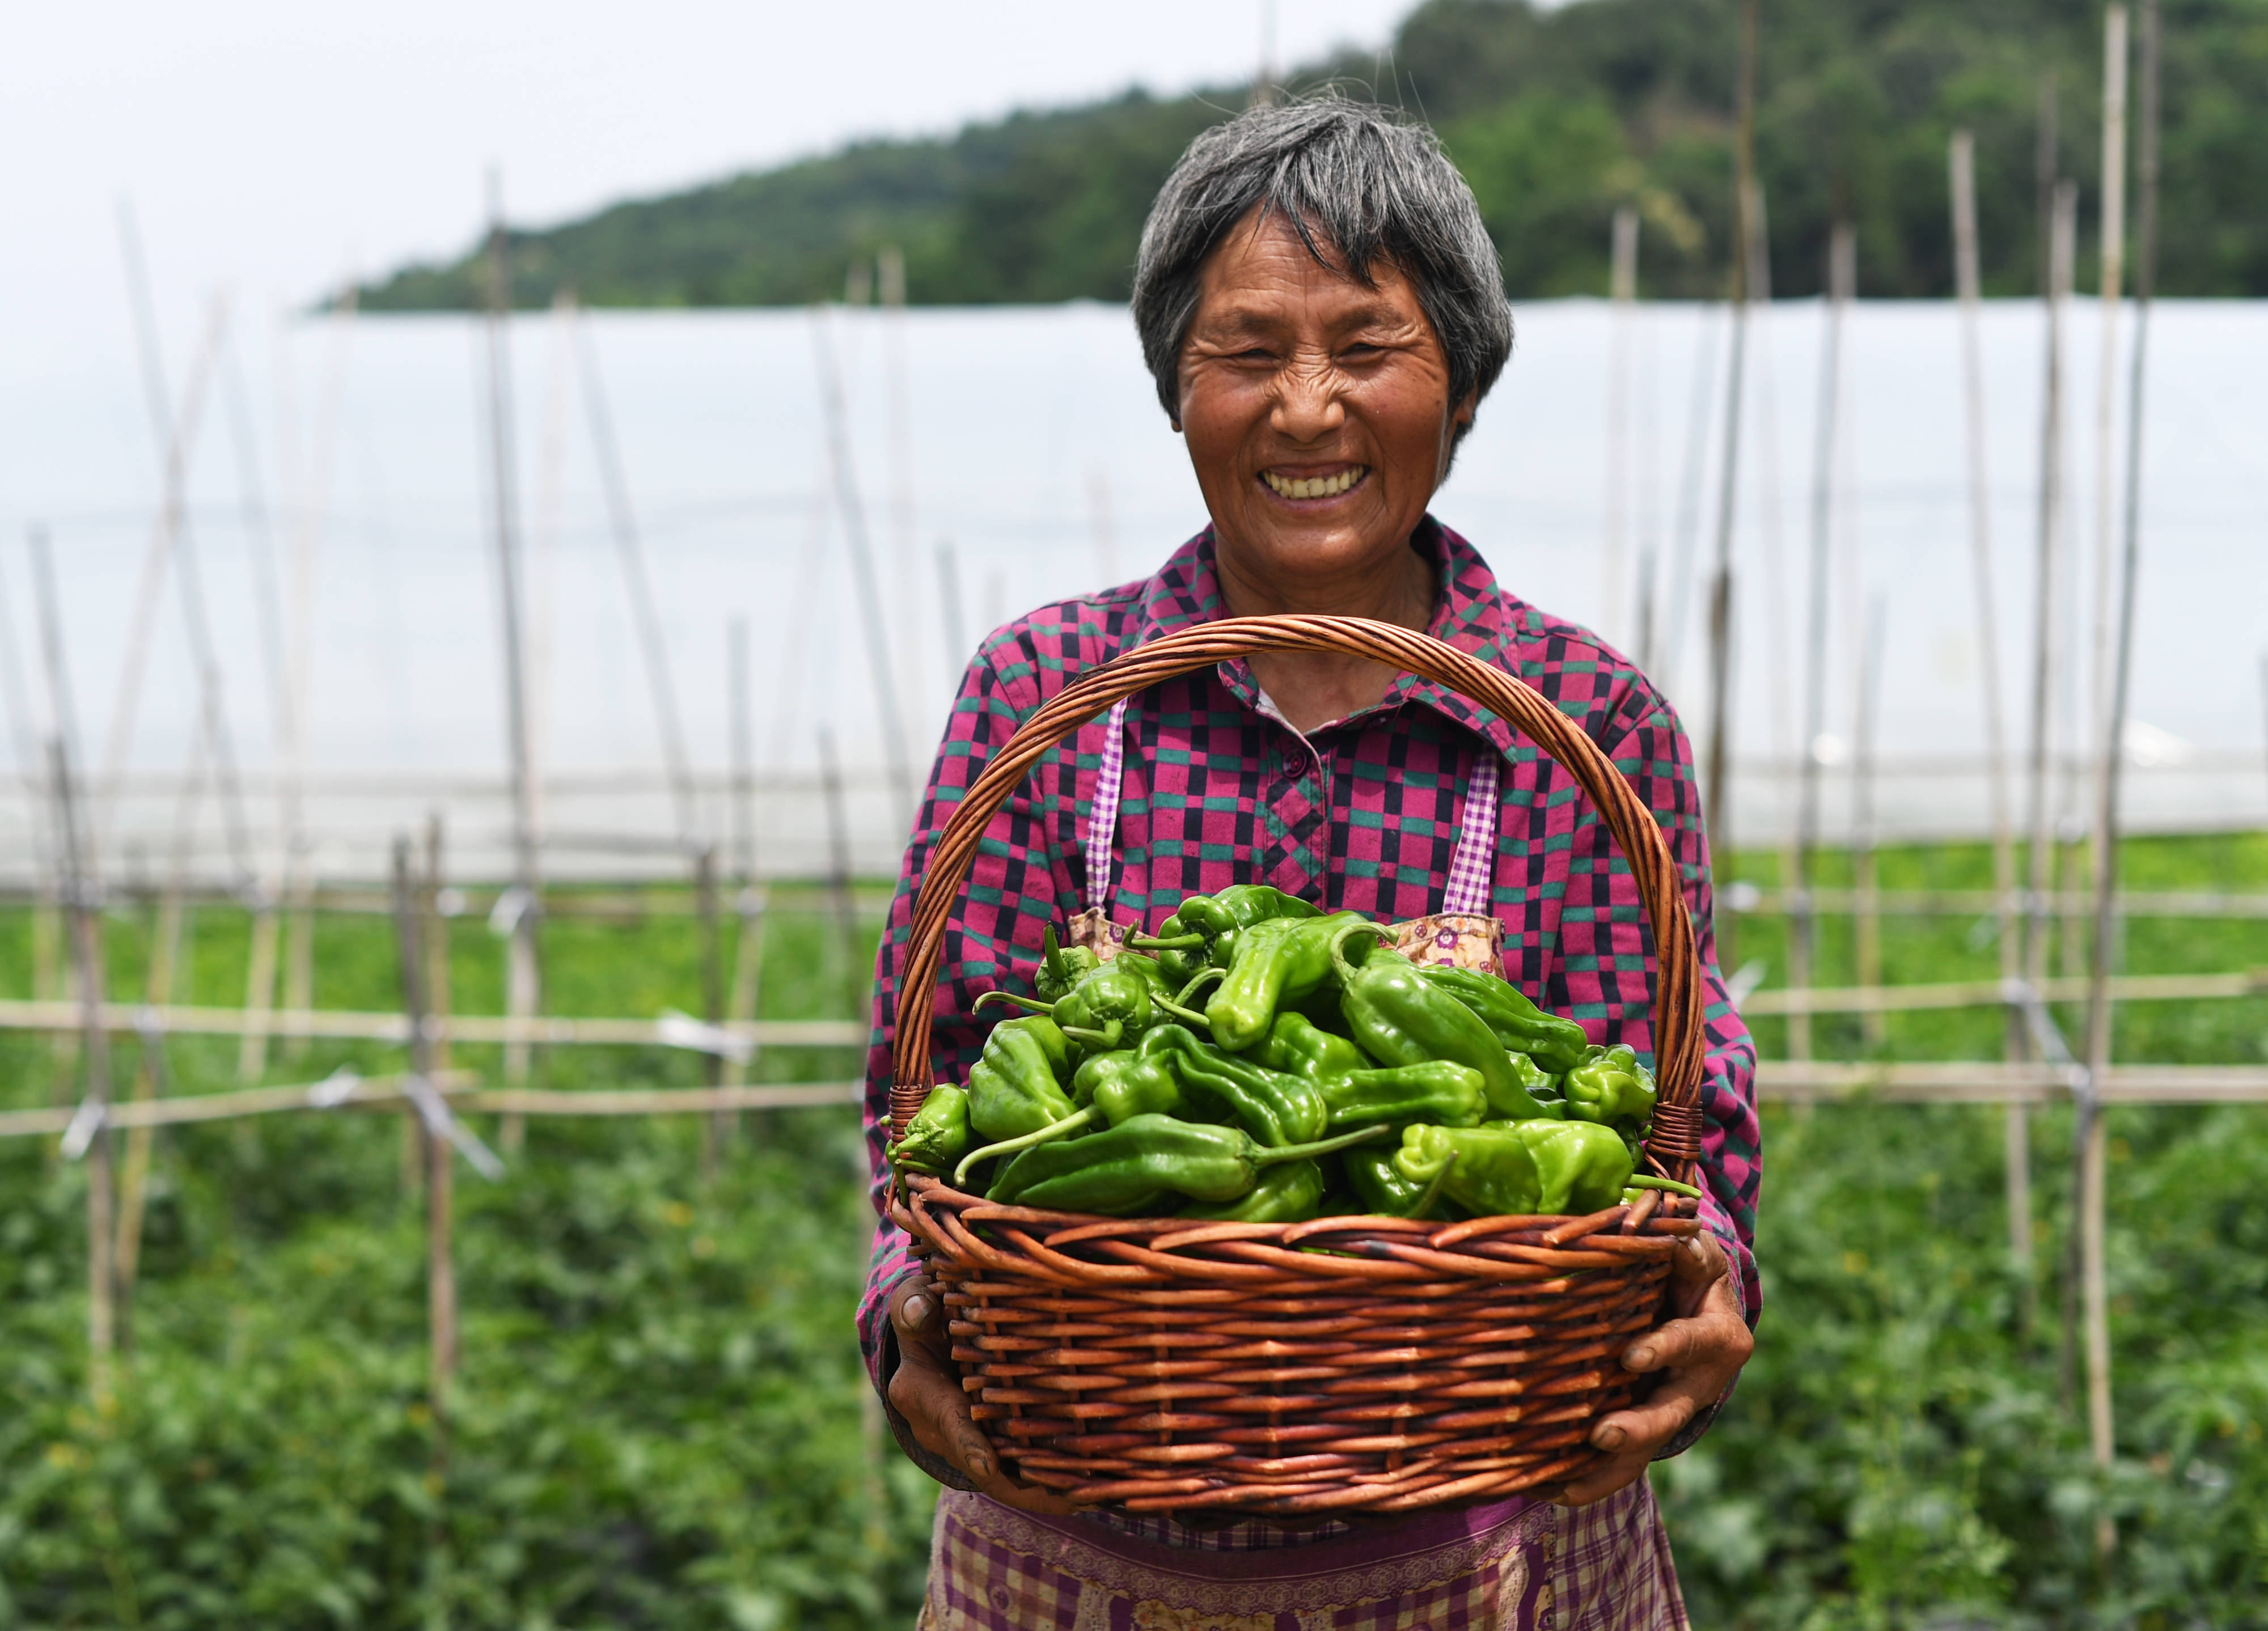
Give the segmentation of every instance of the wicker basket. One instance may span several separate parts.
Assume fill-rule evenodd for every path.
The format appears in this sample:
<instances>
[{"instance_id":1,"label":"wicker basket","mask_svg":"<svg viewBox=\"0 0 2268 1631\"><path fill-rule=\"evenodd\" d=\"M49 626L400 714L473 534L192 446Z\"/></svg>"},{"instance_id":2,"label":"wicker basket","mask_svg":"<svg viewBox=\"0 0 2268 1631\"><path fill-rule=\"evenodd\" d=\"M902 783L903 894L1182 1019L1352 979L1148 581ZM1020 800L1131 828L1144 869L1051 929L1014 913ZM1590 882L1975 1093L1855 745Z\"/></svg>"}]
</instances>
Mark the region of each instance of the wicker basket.
<instances>
[{"instance_id":1,"label":"wicker basket","mask_svg":"<svg viewBox=\"0 0 2268 1631\"><path fill-rule=\"evenodd\" d=\"M1369 1216L1275 1224L1108 1218L1000 1206L917 1176L894 1197L893 1211L939 1285L974 1412L1020 1477L1088 1506L1263 1516L1403 1512L1557 1487L1593 1465L1590 1423L1632 1400L1636 1381L1617 1363L1627 1341L1658 1320L1675 1239L1697 1231L1691 1203L1659 1194L1587 1217L1486 1217L1447 1225ZM1662 1176L1689 1180L1697 1153L1702 1043L1697 956L1675 865L1649 811L1581 730L1521 680L1425 635L1364 619L1276 617L1215 621L1167 636L1079 679L1035 714L979 775L937 842L915 908L896 1034L892 1118L902 1130L930 1089L932 993L948 921L987 824L1042 755L1119 699L1175 675L1258 651L1352 652L1441 683L1506 718L1580 782L1628 861L1648 908L1654 942L1658 1105L1646 1156Z\"/></svg>"}]
</instances>

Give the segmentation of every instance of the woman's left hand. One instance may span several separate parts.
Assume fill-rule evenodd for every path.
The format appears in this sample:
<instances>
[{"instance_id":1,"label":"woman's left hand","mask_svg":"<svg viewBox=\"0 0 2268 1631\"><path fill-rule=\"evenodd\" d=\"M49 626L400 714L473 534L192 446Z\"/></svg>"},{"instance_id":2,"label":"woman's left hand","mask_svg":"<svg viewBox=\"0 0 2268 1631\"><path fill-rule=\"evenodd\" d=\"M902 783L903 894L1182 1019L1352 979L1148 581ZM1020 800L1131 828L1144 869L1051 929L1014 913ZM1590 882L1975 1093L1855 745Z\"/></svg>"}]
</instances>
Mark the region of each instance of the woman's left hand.
<instances>
[{"instance_id":1,"label":"woman's left hand","mask_svg":"<svg viewBox=\"0 0 2268 1631\"><path fill-rule=\"evenodd\" d=\"M1602 1417L1594 1427L1589 1442L1613 1458L1565 1489L1557 1499L1565 1505L1579 1506L1599 1501L1641 1478L1654 1455L1699 1413L1722 1398L1753 1351L1754 1341L1730 1281L1728 1260L1717 1238L1705 1231L1687 1239L1672 1256L1671 1304L1677 1317L1637 1338L1624 1352L1621 1362L1628 1371L1660 1372L1660 1380L1641 1404Z\"/></svg>"}]
</instances>

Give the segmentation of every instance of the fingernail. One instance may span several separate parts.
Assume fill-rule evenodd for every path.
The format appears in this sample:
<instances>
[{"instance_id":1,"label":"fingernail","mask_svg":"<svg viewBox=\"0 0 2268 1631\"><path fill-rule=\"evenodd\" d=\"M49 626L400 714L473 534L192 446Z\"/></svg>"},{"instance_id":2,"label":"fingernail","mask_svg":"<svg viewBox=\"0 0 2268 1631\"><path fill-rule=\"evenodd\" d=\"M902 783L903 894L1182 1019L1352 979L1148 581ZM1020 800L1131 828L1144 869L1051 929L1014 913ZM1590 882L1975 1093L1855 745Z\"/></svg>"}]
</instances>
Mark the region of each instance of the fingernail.
<instances>
[{"instance_id":1,"label":"fingernail","mask_svg":"<svg viewBox=\"0 0 2268 1631\"><path fill-rule=\"evenodd\" d=\"M909 1321L917 1326L926 1324L933 1312L933 1305L930 1298L922 1295L917 1295L909 1298L904 1305L904 1311Z\"/></svg>"},{"instance_id":2,"label":"fingernail","mask_svg":"<svg viewBox=\"0 0 2268 1631\"><path fill-rule=\"evenodd\" d=\"M1610 1451L1619 1450L1624 1444L1626 1436L1624 1430L1618 1427L1609 1426L1600 1429L1594 1436L1593 1442L1597 1448Z\"/></svg>"},{"instance_id":3,"label":"fingernail","mask_svg":"<svg viewBox=\"0 0 2268 1631\"><path fill-rule=\"evenodd\" d=\"M1649 1346L1640 1345L1631 1349L1625 1359L1626 1368L1639 1370L1651 1369L1656 1362L1657 1351Z\"/></svg>"},{"instance_id":4,"label":"fingernail","mask_svg":"<svg viewBox=\"0 0 2268 1631\"><path fill-rule=\"evenodd\" d=\"M981 1482L987 1480L992 1476L992 1468L990 1458L981 1453L971 1455L968 1458L968 1469L972 1477Z\"/></svg>"}]
</instances>

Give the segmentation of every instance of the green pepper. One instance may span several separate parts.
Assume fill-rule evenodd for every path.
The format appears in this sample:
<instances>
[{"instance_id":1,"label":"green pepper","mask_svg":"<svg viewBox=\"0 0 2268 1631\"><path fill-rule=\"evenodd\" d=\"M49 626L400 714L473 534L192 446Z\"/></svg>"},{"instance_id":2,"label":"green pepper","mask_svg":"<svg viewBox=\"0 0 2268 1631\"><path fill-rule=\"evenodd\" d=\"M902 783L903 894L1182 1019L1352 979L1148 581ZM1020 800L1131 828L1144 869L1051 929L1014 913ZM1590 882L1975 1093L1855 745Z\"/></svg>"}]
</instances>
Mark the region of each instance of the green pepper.
<instances>
[{"instance_id":1,"label":"green pepper","mask_svg":"<svg viewBox=\"0 0 2268 1631\"><path fill-rule=\"evenodd\" d=\"M1532 1098L1541 1101L1548 1098L1563 1097L1562 1077L1546 1070L1528 1054L1513 1049L1508 1055L1515 1074Z\"/></svg>"},{"instance_id":2,"label":"green pepper","mask_svg":"<svg viewBox=\"0 0 2268 1631\"><path fill-rule=\"evenodd\" d=\"M1259 922L1285 918L1313 918L1319 911L1313 904L1263 885L1231 885L1213 896L1190 895L1161 926L1158 937L1130 937L1129 946L1159 952L1167 977L1178 988L1207 966L1226 968L1242 930Z\"/></svg>"},{"instance_id":3,"label":"green pepper","mask_svg":"<svg viewBox=\"0 0 2268 1631\"><path fill-rule=\"evenodd\" d=\"M947 1084L932 1087L902 1135L888 1147L887 1158L894 1170L941 1176L949 1172L968 1146L970 1135L968 1094L961 1089Z\"/></svg>"},{"instance_id":4,"label":"green pepper","mask_svg":"<svg viewBox=\"0 0 2268 1631\"><path fill-rule=\"evenodd\" d=\"M1198 895L1185 898L1177 912L1187 929L1213 939L1232 930L1248 929L1263 921L1313 919L1319 915L1319 909L1310 902L1263 885L1236 885L1225 889L1211 897Z\"/></svg>"},{"instance_id":5,"label":"green pepper","mask_svg":"<svg viewBox=\"0 0 2268 1631\"><path fill-rule=\"evenodd\" d=\"M1318 1216L1325 1184L1322 1168L1316 1160L1308 1159L1276 1165L1263 1172L1253 1188L1239 1199L1226 1202L1195 1205L1183 1209L1177 1215L1184 1218L1261 1223L1302 1222Z\"/></svg>"},{"instance_id":6,"label":"green pepper","mask_svg":"<svg viewBox=\"0 0 2268 1631\"><path fill-rule=\"evenodd\" d=\"M968 1086L969 1122L976 1134L989 1140L1017 1137L1065 1119L1074 1108L1059 1083L1069 1064L1069 1047L1064 1032L1049 1018L1031 1015L996 1025L988 1037L981 1058L970 1069Z\"/></svg>"},{"instance_id":7,"label":"green pepper","mask_svg":"<svg viewBox=\"0 0 2268 1631\"><path fill-rule=\"evenodd\" d=\"M1581 1061L1588 1042L1581 1026L1572 1020L1542 1010L1516 987L1484 972L1453 966L1428 966L1420 970L1425 980L1451 995L1484 1021L1507 1050L1529 1055L1546 1071L1565 1073Z\"/></svg>"},{"instance_id":8,"label":"green pepper","mask_svg":"<svg viewBox=\"0 0 2268 1631\"><path fill-rule=\"evenodd\" d=\"M1528 1145L1538 1172L1540 1189L1535 1209L1547 1214L1588 1214L1614 1206L1632 1179L1633 1163L1630 1148L1613 1129L1587 1121L1572 1120L1562 1122L1542 1120L1512 1123L1507 1129Z\"/></svg>"},{"instance_id":9,"label":"green pepper","mask_svg":"<svg viewBox=\"0 0 2268 1631\"><path fill-rule=\"evenodd\" d=\"M1591 1047L1579 1064L1567 1074L1565 1085L1568 1116L1587 1122L1631 1128L1641 1127L1650 1120L1657 1098L1656 1086L1652 1073L1638 1062L1633 1048L1619 1044L1608 1047Z\"/></svg>"},{"instance_id":10,"label":"green pepper","mask_svg":"<svg viewBox=\"0 0 2268 1631\"><path fill-rule=\"evenodd\" d=\"M1322 1028L1303 1013L1295 1010L1278 1013L1267 1038L1251 1056L1269 1069L1319 1081L1367 1068L1372 1062L1350 1040Z\"/></svg>"},{"instance_id":11,"label":"green pepper","mask_svg":"<svg viewBox=\"0 0 2268 1631\"><path fill-rule=\"evenodd\" d=\"M1365 1128L1315 1142L1270 1149L1260 1145L1238 1128L1193 1123L1155 1113L1138 1115L1108 1130L1029 1150L1018 1157L995 1179L987 1198L1003 1203L1123 1216L1143 1212L1169 1193L1202 1201L1230 1201L1250 1191L1265 1168L1326 1154L1384 1135L1383 1126Z\"/></svg>"},{"instance_id":12,"label":"green pepper","mask_svg":"<svg viewBox=\"0 0 2268 1631\"><path fill-rule=\"evenodd\" d=\"M1382 1145L1372 1145L1346 1151L1340 1158L1349 1183L1366 1214L1393 1217L1440 1219L1447 1216L1440 1202L1440 1183L1446 1167L1428 1182L1407 1179L1397 1166L1395 1149Z\"/></svg>"},{"instance_id":13,"label":"green pepper","mask_svg":"<svg viewBox=\"0 0 2268 1631\"><path fill-rule=\"evenodd\" d=\"M1052 924L1044 930L1042 957L1035 987L1042 1001L1051 1003L1062 1000L1084 978L1100 966L1100 958L1092 949L1079 945L1066 950L1060 945Z\"/></svg>"},{"instance_id":14,"label":"green pepper","mask_svg":"<svg viewBox=\"0 0 2268 1631\"><path fill-rule=\"evenodd\" d=\"M1318 1083L1327 1110L1327 1125L1336 1127L1381 1121L1395 1125L1421 1121L1447 1126L1471 1126L1481 1122L1487 1107L1481 1075L1469 1067L1439 1061L1410 1065L1355 1070Z\"/></svg>"},{"instance_id":15,"label":"green pepper","mask_svg":"<svg viewBox=\"0 0 2268 1631\"><path fill-rule=\"evenodd\" d=\"M1097 1051L1110 1051L1133 1043L1159 1020L1160 1010L1178 1018L1203 1020L1201 1016L1178 1007L1167 994L1164 978L1153 959L1123 956L1088 970L1062 998L1049 1002L997 990L980 995L975 1006L978 1012L998 1002L1051 1017L1069 1040Z\"/></svg>"},{"instance_id":16,"label":"green pepper","mask_svg":"<svg viewBox=\"0 0 2268 1631\"><path fill-rule=\"evenodd\" d=\"M1543 1182L1534 1151L1515 1129L1526 1123L1455 1128L1414 1123L1404 1129L1402 1146L1395 1156L1395 1166L1403 1180L1419 1185L1439 1181L1449 1197L1477 1216L1522 1216L1539 1212Z\"/></svg>"},{"instance_id":17,"label":"green pepper","mask_svg":"<svg viewBox=\"0 0 2268 1631\"><path fill-rule=\"evenodd\" d=\"M1160 1026L1145 1038L1145 1052L1168 1057L1183 1091L1199 1100L1219 1101L1256 1140L1269 1146L1295 1145L1323 1135L1329 1113L1317 1084L1305 1078L1271 1070L1250 1060L1231 1056L1204 1042L1182 1025Z\"/></svg>"},{"instance_id":18,"label":"green pepper","mask_svg":"<svg viewBox=\"0 0 2268 1631\"><path fill-rule=\"evenodd\" d=\"M1131 1048L1092 1055L1079 1067L1072 1082L1072 1099L1079 1105L1093 1104L1113 1126L1140 1113L1186 1114L1187 1105L1169 1060Z\"/></svg>"},{"instance_id":19,"label":"green pepper","mask_svg":"<svg viewBox=\"0 0 2268 1631\"><path fill-rule=\"evenodd\" d=\"M1241 933L1232 962L1206 1004L1205 1016L1216 1043L1227 1051L1241 1053L1267 1039L1279 1010L1297 1003L1320 989L1333 973L1336 938L1351 930L1376 930L1367 921L1348 912L1321 918L1267 920L1247 928Z\"/></svg>"},{"instance_id":20,"label":"green pepper","mask_svg":"<svg viewBox=\"0 0 2268 1631\"><path fill-rule=\"evenodd\" d=\"M1340 927L1328 950L1342 983L1341 1008L1359 1044L1381 1064L1405 1065L1446 1060L1480 1071L1490 1111L1500 1118L1520 1120L1541 1114L1506 1050L1486 1025L1453 995L1428 981L1416 965L1392 949L1372 944L1359 968L1346 959L1346 944L1376 929L1359 921Z\"/></svg>"}]
</instances>

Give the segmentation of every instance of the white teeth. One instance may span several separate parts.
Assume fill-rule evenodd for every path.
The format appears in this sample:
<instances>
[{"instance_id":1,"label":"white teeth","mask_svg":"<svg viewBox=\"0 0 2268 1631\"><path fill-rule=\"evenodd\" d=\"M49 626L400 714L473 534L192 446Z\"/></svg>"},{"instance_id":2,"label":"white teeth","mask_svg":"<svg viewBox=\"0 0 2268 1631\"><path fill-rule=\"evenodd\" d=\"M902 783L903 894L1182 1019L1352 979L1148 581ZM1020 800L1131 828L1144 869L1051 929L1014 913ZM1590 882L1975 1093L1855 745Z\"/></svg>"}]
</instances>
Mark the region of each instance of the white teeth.
<instances>
[{"instance_id":1,"label":"white teeth","mask_svg":"<svg viewBox=\"0 0 2268 1631\"><path fill-rule=\"evenodd\" d=\"M1263 471L1263 478L1273 490L1282 496L1296 499L1335 496L1346 491L1366 473L1366 467L1352 466L1333 476L1311 478L1287 479L1270 472Z\"/></svg>"}]
</instances>

